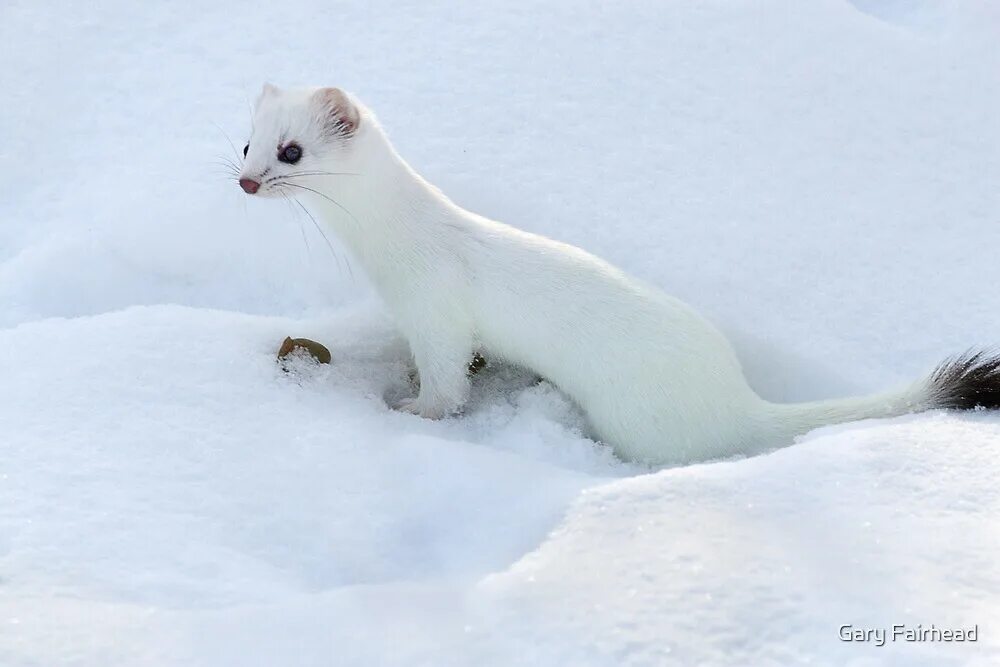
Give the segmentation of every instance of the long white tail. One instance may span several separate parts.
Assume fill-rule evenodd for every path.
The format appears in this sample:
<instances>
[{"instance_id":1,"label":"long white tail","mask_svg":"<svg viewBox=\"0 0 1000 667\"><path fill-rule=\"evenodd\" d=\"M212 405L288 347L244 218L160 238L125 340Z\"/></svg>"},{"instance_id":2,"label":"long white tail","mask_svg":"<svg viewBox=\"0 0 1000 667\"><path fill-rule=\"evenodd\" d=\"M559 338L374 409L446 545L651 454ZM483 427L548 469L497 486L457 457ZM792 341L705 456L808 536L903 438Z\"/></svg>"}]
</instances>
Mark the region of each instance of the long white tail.
<instances>
[{"instance_id":1,"label":"long white tail","mask_svg":"<svg viewBox=\"0 0 1000 667\"><path fill-rule=\"evenodd\" d=\"M776 436L788 440L820 426L864 419L890 417L933 409L947 409L964 410L1000 408L1000 355L984 351L970 351L949 359L941 364L927 377L901 390L869 396L793 404L768 404L769 420L777 431Z\"/></svg>"}]
</instances>

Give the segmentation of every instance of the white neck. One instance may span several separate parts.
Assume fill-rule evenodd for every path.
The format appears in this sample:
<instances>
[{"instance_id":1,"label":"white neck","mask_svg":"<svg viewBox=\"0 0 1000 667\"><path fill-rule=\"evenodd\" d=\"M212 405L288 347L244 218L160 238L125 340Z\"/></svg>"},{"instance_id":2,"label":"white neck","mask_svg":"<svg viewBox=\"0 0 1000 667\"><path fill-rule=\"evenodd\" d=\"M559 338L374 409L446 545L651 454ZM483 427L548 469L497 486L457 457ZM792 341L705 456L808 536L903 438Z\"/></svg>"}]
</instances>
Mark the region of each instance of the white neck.
<instances>
[{"instance_id":1,"label":"white neck","mask_svg":"<svg viewBox=\"0 0 1000 667\"><path fill-rule=\"evenodd\" d=\"M322 176L309 179L308 186L317 192L302 192L303 198L321 223L329 225L363 266L377 286L400 275L399 264L405 256L412 261L414 248L441 245L448 242L448 229L454 230L456 225L468 224L474 216L456 205L414 171L398 154L380 128L371 122L363 137L358 137L350 175ZM335 173L344 168L332 165L321 167Z\"/></svg>"}]
</instances>

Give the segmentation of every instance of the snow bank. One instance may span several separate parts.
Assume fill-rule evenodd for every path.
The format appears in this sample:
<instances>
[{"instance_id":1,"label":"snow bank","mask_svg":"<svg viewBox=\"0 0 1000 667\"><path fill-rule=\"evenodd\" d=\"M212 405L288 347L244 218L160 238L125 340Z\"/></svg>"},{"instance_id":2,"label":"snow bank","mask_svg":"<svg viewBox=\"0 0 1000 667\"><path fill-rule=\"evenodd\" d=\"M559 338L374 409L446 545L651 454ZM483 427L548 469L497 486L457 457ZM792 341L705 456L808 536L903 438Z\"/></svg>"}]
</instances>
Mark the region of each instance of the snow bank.
<instances>
[{"instance_id":1,"label":"snow bank","mask_svg":"<svg viewBox=\"0 0 1000 667\"><path fill-rule=\"evenodd\" d=\"M245 103L262 81L340 84L369 101L413 166L476 211L580 245L691 302L732 334L754 384L768 397L793 400L872 390L913 378L947 353L999 340L996 249L1000 238L1000 60L995 49L1000 14L990 2L771 1L754 3L456 4L221 3L155 6L103 1L83 9L16 1L0 7L0 43L6 44L6 100L0 119L0 665L305 665L996 664L1000 659L1000 569L997 565L1000 418L931 414L824 430L769 456L664 470L625 465L585 437L581 414L553 387L503 368L483 374L464 417L433 423L387 410L383 398L408 390L406 350L343 250L281 203L248 201L211 163L241 146L249 122ZM895 623L980 627L976 644L852 644L838 641L840 625L888 627ZM285 335L309 336L330 346L335 363L279 369L272 356Z\"/></svg>"}]
</instances>

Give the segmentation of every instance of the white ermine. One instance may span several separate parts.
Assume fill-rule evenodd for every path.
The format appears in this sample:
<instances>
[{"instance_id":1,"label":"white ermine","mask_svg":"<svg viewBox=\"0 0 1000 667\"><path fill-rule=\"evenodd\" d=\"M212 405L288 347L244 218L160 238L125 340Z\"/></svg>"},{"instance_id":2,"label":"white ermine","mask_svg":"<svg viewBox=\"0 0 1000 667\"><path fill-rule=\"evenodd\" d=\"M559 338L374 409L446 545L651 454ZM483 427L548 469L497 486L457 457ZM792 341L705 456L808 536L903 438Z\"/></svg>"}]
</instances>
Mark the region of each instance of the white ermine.
<instances>
[{"instance_id":1,"label":"white ermine","mask_svg":"<svg viewBox=\"0 0 1000 667\"><path fill-rule=\"evenodd\" d=\"M336 88L280 89L266 84L253 112L253 128L239 182L245 192L258 196L291 196L301 201L338 235L364 267L408 342L421 379L418 395L394 407L428 418L440 418L460 410L469 393L468 365L475 352L526 367L555 384L581 406L595 435L623 458L657 464L686 462L760 452L790 443L795 436L821 425L937 408L1000 408L1000 356L970 352L945 362L924 379L902 390L867 397L796 404L773 404L758 397L747 384L733 349L723 335L692 308L580 249L496 222L462 209L417 174L396 152L373 114L355 98Z\"/></svg>"}]
</instances>

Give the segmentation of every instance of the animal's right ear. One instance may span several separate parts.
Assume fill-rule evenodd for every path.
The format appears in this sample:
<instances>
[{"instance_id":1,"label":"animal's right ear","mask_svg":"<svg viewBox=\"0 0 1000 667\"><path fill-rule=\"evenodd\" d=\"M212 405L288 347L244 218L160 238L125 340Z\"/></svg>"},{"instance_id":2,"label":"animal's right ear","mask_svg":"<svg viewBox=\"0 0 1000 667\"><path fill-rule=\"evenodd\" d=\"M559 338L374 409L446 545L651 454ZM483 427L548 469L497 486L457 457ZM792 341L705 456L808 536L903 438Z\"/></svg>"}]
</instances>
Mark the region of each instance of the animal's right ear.
<instances>
[{"instance_id":1,"label":"animal's right ear","mask_svg":"<svg viewBox=\"0 0 1000 667\"><path fill-rule=\"evenodd\" d=\"M257 98L256 105L258 107L263 99L277 95L280 91L279 88L268 82L264 83L261 91Z\"/></svg>"}]
</instances>

